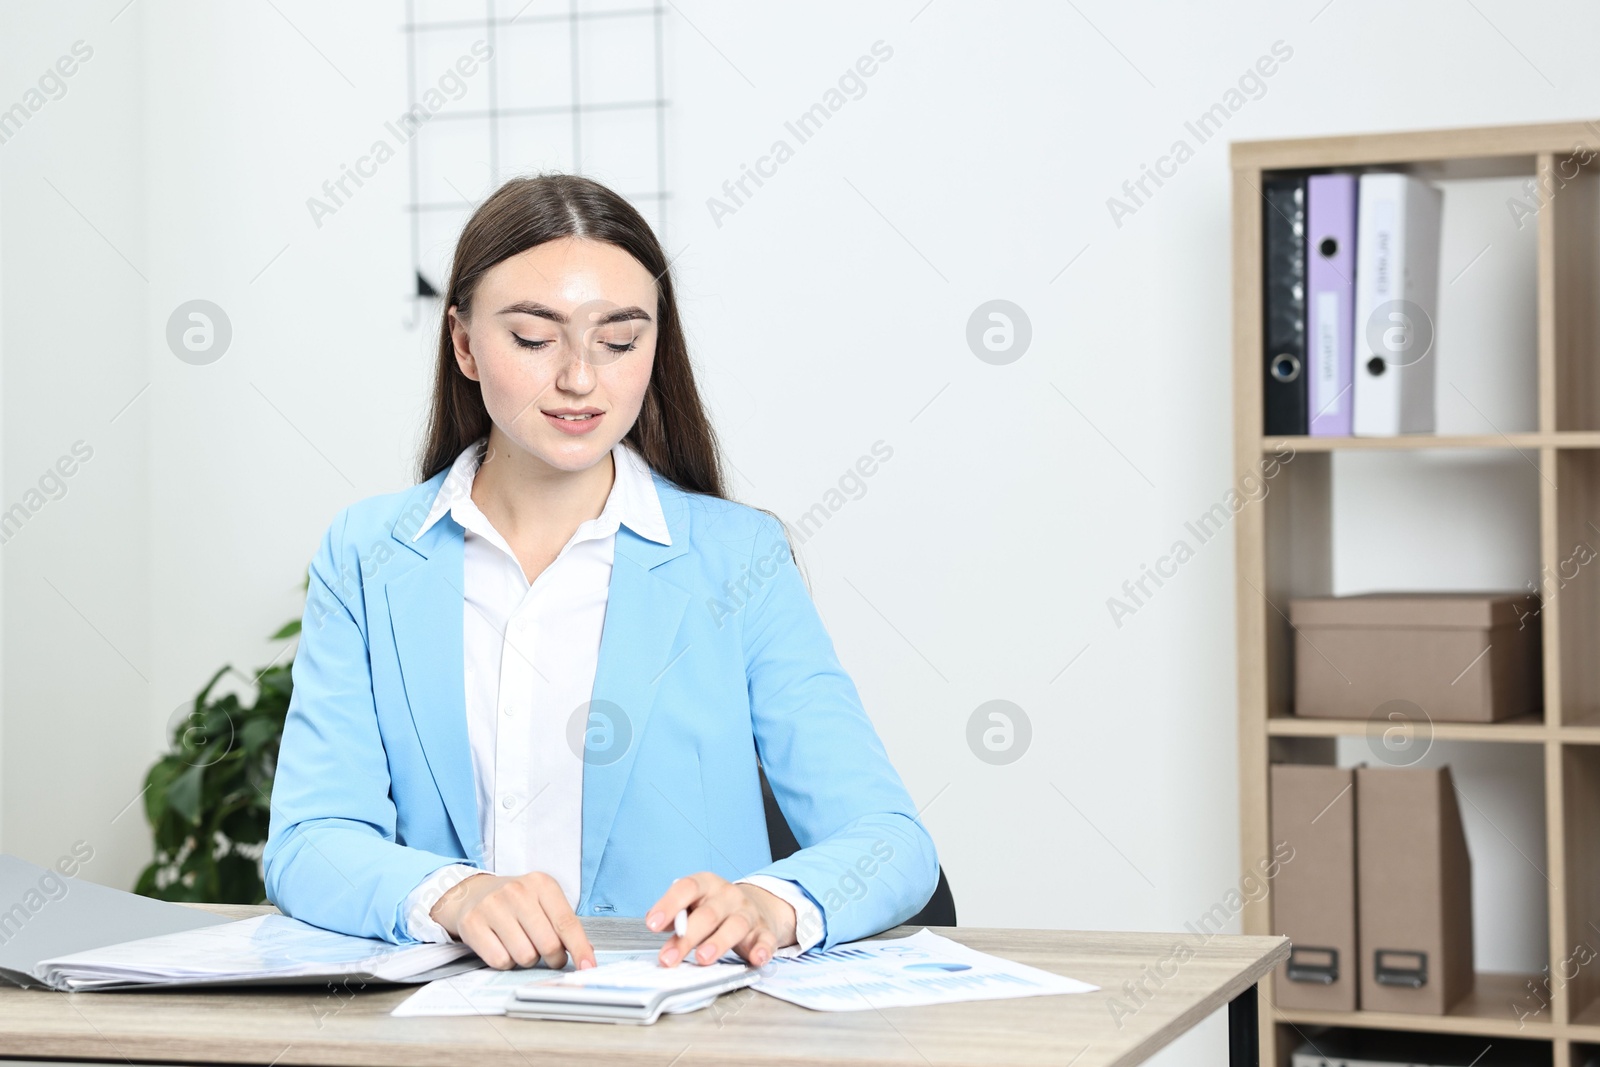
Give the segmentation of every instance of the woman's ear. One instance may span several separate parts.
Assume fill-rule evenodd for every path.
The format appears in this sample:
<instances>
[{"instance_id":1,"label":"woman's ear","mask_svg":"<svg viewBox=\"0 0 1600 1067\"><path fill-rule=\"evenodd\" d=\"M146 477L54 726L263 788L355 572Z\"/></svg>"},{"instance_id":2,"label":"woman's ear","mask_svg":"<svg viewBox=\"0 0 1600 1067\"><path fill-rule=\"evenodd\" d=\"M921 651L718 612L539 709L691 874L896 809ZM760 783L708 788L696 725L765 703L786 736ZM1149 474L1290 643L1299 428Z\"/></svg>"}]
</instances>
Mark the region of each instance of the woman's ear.
<instances>
[{"instance_id":1,"label":"woman's ear","mask_svg":"<svg viewBox=\"0 0 1600 1067\"><path fill-rule=\"evenodd\" d=\"M471 350L469 332L466 324L460 316L457 305L450 305L447 314L453 348L459 369L469 380L480 381L475 358Z\"/></svg>"}]
</instances>

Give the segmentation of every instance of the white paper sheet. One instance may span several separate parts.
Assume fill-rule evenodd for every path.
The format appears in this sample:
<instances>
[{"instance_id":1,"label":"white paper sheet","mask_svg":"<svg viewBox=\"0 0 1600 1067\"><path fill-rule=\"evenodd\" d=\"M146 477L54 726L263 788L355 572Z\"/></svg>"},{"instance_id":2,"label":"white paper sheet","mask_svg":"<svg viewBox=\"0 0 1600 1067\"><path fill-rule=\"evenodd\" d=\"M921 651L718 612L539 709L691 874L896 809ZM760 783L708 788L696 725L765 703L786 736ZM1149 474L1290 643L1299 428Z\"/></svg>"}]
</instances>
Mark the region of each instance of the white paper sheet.
<instances>
[{"instance_id":1,"label":"white paper sheet","mask_svg":"<svg viewBox=\"0 0 1600 1067\"><path fill-rule=\"evenodd\" d=\"M783 1000L819 1011L847 1011L1097 991L1097 986L982 953L924 929L913 935L894 940L856 942L768 962L753 988Z\"/></svg>"}]
</instances>

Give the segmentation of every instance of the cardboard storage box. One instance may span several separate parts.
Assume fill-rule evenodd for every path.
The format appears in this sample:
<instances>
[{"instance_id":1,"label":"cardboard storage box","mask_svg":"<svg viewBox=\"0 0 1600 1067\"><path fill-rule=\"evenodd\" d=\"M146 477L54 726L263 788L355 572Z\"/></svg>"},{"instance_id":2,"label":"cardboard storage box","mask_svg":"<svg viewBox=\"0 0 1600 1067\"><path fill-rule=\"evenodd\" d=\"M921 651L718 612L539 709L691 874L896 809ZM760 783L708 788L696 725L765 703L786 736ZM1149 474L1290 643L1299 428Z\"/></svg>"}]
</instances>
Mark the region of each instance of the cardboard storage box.
<instances>
[{"instance_id":1,"label":"cardboard storage box","mask_svg":"<svg viewBox=\"0 0 1600 1067\"><path fill-rule=\"evenodd\" d=\"M1360 1010L1442 1015L1471 991L1474 983L1471 865L1449 768L1359 768L1355 770L1359 816L1357 828L1358 938L1360 946Z\"/></svg>"},{"instance_id":2,"label":"cardboard storage box","mask_svg":"<svg viewBox=\"0 0 1600 1067\"><path fill-rule=\"evenodd\" d=\"M1489 722L1539 712L1543 704L1538 598L1530 594L1490 593L1378 593L1341 597L1298 598L1290 601L1290 620L1294 630L1294 713L1300 716L1367 720L1389 701L1409 701L1431 721Z\"/></svg>"},{"instance_id":3,"label":"cardboard storage box","mask_svg":"<svg viewBox=\"0 0 1600 1067\"><path fill-rule=\"evenodd\" d=\"M1273 1000L1279 1007L1311 1010L1356 1011L1358 1001L1359 975L1356 916L1355 838L1357 815L1354 770L1330 766L1277 764L1270 767L1271 840L1274 850L1286 845L1292 849L1291 859L1281 865L1270 894L1273 932L1292 939L1290 958L1278 966L1273 984Z\"/></svg>"}]
</instances>

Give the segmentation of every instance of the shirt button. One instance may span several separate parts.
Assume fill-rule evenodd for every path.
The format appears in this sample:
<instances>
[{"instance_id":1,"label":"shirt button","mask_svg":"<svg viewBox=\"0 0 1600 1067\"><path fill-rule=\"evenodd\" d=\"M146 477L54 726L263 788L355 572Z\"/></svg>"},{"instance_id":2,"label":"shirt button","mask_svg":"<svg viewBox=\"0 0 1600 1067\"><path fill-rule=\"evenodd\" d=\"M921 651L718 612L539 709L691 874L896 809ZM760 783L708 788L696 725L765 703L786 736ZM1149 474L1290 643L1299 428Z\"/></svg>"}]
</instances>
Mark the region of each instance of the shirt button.
<instances>
[{"instance_id":1,"label":"shirt button","mask_svg":"<svg viewBox=\"0 0 1600 1067\"><path fill-rule=\"evenodd\" d=\"M508 794L504 796L503 795L501 803L503 808L508 810L514 806L515 802L515 796Z\"/></svg>"},{"instance_id":2,"label":"shirt button","mask_svg":"<svg viewBox=\"0 0 1600 1067\"><path fill-rule=\"evenodd\" d=\"M513 705L507 704L502 707L503 714L507 716L513 715L514 711Z\"/></svg>"}]
</instances>

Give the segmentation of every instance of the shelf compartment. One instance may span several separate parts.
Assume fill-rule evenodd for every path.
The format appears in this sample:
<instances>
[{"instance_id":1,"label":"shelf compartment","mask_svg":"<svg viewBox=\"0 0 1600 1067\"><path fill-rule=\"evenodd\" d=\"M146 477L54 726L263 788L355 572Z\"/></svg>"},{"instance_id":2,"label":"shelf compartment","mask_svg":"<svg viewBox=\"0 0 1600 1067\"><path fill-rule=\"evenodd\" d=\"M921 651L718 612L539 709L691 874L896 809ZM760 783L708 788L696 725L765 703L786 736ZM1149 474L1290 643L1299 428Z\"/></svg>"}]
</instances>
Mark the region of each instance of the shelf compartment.
<instances>
[{"instance_id":1,"label":"shelf compartment","mask_svg":"<svg viewBox=\"0 0 1600 1067\"><path fill-rule=\"evenodd\" d=\"M1258 523L1266 548L1260 571L1240 568L1246 591L1240 609L1256 615L1264 642L1264 715L1286 715L1292 708L1294 635L1288 619L1290 599L1302 596L1325 596L1331 592L1333 579L1332 513L1332 456L1310 452L1281 465L1271 485L1271 491L1258 505L1256 514L1242 514L1248 521L1240 525L1240 532Z\"/></svg>"},{"instance_id":2,"label":"shelf compartment","mask_svg":"<svg viewBox=\"0 0 1600 1067\"><path fill-rule=\"evenodd\" d=\"M1551 955L1553 909L1560 906L1552 893L1549 879L1556 876L1548 853L1559 847L1548 839L1554 815L1548 809L1549 756L1560 747L1546 742L1547 727L1513 723L1512 730L1537 731L1538 736L1494 748L1437 735L1396 763L1364 737L1366 724L1311 720L1312 727L1355 727L1336 737L1281 733L1284 727L1300 725L1301 720L1271 720L1269 725L1275 762L1354 766L1451 767L1471 861L1474 952L1478 972L1474 990L1446 1016L1425 1016L1394 1012L1336 1012L1274 1008L1282 1017L1295 1022L1402 1029L1427 1029L1450 1033L1529 1034L1533 1027L1560 1029L1549 995L1538 996L1526 983L1542 981ZM1454 724L1488 732L1490 724Z\"/></svg>"},{"instance_id":3,"label":"shelf compartment","mask_svg":"<svg viewBox=\"0 0 1600 1067\"><path fill-rule=\"evenodd\" d=\"M1380 457L1369 452L1283 454L1270 494L1260 504L1260 569L1252 571L1250 554L1241 557L1241 610L1255 616L1251 629L1263 637L1264 703L1262 719L1269 736L1333 737L1364 732L1364 723L1293 717L1295 637L1288 618L1292 598L1383 591L1525 590L1540 572L1540 452L1530 457L1498 449L1464 449ZM1436 723L1440 738L1544 741L1542 721L1525 717L1502 723ZM1240 524L1240 537L1250 537L1252 524Z\"/></svg>"},{"instance_id":4,"label":"shelf compartment","mask_svg":"<svg viewBox=\"0 0 1600 1067\"><path fill-rule=\"evenodd\" d=\"M1540 454L1529 456L1503 450L1414 451L1399 455L1347 452L1332 455L1331 540L1335 547L1334 594L1379 590L1487 591L1527 592L1540 567Z\"/></svg>"},{"instance_id":5,"label":"shelf compartment","mask_svg":"<svg viewBox=\"0 0 1600 1067\"><path fill-rule=\"evenodd\" d=\"M1517 1038L1461 1034L1455 1035L1415 1030L1404 1031L1354 1026L1293 1025L1279 1020L1274 1028L1281 1054L1275 1063L1288 1065L1294 1052L1304 1048L1318 1058L1330 1062L1456 1064L1477 1067L1569 1067L1564 1044L1548 1034L1522 1035ZM1570 1067L1590 1067L1585 1060L1573 1060Z\"/></svg>"},{"instance_id":6,"label":"shelf compartment","mask_svg":"<svg viewBox=\"0 0 1600 1067\"><path fill-rule=\"evenodd\" d=\"M1481 972L1476 977L1474 990L1447 1014L1439 1016L1364 1011L1336 1012L1272 1009L1274 1018L1302 1026L1307 1025L1437 1033L1445 1033L1508 1037L1530 1037L1555 1029L1548 1011L1535 1018L1520 1021L1509 1006L1527 995L1527 982L1541 979L1540 975Z\"/></svg>"},{"instance_id":7,"label":"shelf compartment","mask_svg":"<svg viewBox=\"0 0 1600 1067\"><path fill-rule=\"evenodd\" d=\"M1526 218L1520 226L1506 227L1506 206L1535 184L1536 158L1526 155L1445 167L1394 162L1361 169L1363 173L1374 171L1408 173L1430 182L1442 193L1437 298L1424 317L1428 344L1422 359L1429 361L1433 382L1436 435L1495 438L1501 433L1527 433L1543 428L1539 415L1539 227ZM1354 324L1357 379L1362 376L1365 323ZM1266 204L1262 206L1268 220L1276 219ZM1270 281L1262 264L1262 282Z\"/></svg>"},{"instance_id":8,"label":"shelf compartment","mask_svg":"<svg viewBox=\"0 0 1600 1067\"><path fill-rule=\"evenodd\" d=\"M1600 723L1600 626L1600 452L1559 450L1547 453L1543 464L1548 473L1545 544L1536 590L1541 596L1547 647L1546 681L1547 703L1555 693L1559 723Z\"/></svg>"},{"instance_id":9,"label":"shelf compartment","mask_svg":"<svg viewBox=\"0 0 1600 1067\"><path fill-rule=\"evenodd\" d=\"M1564 942L1556 947L1563 957L1552 969L1551 983L1560 983L1567 1002L1571 1023L1600 1027L1600 745L1564 745L1560 754L1560 788L1563 823Z\"/></svg>"},{"instance_id":10,"label":"shelf compartment","mask_svg":"<svg viewBox=\"0 0 1600 1067\"><path fill-rule=\"evenodd\" d=\"M1278 1023L1276 1027L1278 1045L1282 1052L1276 1063L1288 1065L1294 1052L1308 1045L1315 1056L1334 1062L1430 1063L1469 1064L1475 1067L1569 1067L1561 1044L1544 1034L1511 1038L1470 1035L1450 1035L1412 1030L1401 1031L1353 1026L1329 1027ZM1571 1067L1588 1067L1583 1060L1576 1060Z\"/></svg>"},{"instance_id":11,"label":"shelf compartment","mask_svg":"<svg viewBox=\"0 0 1600 1067\"><path fill-rule=\"evenodd\" d=\"M1541 428L1565 431L1600 430L1600 367L1594 346L1600 341L1600 303L1595 299L1600 287L1600 177L1594 164L1594 152L1586 150L1585 155L1574 155L1571 151L1541 154L1538 205L1540 298Z\"/></svg>"}]
</instances>

